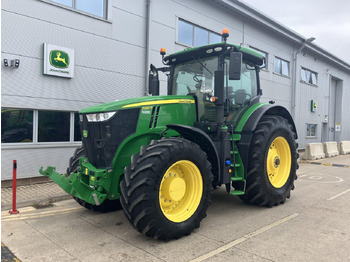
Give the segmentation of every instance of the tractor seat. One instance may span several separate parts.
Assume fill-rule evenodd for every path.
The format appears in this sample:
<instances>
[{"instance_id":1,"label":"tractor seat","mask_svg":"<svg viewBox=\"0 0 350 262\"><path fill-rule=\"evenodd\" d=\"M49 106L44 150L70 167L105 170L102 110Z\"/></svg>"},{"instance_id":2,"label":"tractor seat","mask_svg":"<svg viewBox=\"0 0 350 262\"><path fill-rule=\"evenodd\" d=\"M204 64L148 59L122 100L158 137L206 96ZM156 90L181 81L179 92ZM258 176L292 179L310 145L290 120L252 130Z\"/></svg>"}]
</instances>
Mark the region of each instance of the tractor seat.
<instances>
[{"instance_id":1,"label":"tractor seat","mask_svg":"<svg viewBox=\"0 0 350 262\"><path fill-rule=\"evenodd\" d=\"M243 105L247 100L247 98L248 94L247 94L245 89L238 89L235 93L235 104L239 105Z\"/></svg>"}]
</instances>

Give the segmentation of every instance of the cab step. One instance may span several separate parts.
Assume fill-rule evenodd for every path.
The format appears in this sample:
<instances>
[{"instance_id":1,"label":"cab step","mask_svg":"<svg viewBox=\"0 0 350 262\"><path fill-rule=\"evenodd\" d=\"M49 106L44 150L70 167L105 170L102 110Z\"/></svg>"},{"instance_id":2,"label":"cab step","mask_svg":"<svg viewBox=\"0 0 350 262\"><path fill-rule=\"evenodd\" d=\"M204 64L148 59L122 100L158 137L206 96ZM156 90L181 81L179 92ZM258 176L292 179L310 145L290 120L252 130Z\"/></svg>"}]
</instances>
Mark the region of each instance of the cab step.
<instances>
[{"instance_id":1,"label":"cab step","mask_svg":"<svg viewBox=\"0 0 350 262\"><path fill-rule=\"evenodd\" d=\"M240 190L234 190L229 193L232 195L243 195L246 193L244 191Z\"/></svg>"}]
</instances>

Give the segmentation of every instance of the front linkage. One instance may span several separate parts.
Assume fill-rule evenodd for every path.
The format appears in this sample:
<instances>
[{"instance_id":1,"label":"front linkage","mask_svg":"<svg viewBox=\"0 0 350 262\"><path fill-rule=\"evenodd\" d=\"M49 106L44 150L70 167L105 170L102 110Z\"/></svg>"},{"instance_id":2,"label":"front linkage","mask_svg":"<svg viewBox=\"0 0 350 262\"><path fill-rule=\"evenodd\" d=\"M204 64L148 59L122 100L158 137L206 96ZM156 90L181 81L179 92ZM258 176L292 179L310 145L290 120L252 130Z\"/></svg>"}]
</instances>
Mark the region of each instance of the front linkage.
<instances>
[{"instance_id":1,"label":"front linkage","mask_svg":"<svg viewBox=\"0 0 350 262\"><path fill-rule=\"evenodd\" d=\"M76 198L82 199L83 200L90 204L98 206L102 204L105 200L107 196L106 191L110 185L110 181L111 173L106 169L97 169L90 163L86 157L83 157L79 159L80 164L77 173L71 173L66 175L57 173L55 167L50 166L44 171L42 166L39 171L41 174L46 176L53 180L57 184L66 192Z\"/></svg>"}]
</instances>

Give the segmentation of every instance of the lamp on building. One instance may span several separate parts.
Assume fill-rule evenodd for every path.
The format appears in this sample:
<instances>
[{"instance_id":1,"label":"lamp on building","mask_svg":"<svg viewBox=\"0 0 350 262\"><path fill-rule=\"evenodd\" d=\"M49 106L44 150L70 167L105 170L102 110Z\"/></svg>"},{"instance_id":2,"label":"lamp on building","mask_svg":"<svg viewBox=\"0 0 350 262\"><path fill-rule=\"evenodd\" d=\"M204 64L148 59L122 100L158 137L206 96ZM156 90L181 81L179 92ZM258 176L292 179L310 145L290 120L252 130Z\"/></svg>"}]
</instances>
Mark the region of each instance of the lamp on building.
<instances>
[{"instance_id":1,"label":"lamp on building","mask_svg":"<svg viewBox=\"0 0 350 262\"><path fill-rule=\"evenodd\" d=\"M8 59L4 59L3 62L4 60L4 66L7 67L14 67L16 69L19 67L20 61L19 59L14 59L9 61Z\"/></svg>"},{"instance_id":2,"label":"lamp on building","mask_svg":"<svg viewBox=\"0 0 350 262\"><path fill-rule=\"evenodd\" d=\"M306 44L308 44L312 42L317 38L314 37L309 37L308 39L304 39L302 45L296 53L296 55L298 54L305 48Z\"/></svg>"},{"instance_id":3,"label":"lamp on building","mask_svg":"<svg viewBox=\"0 0 350 262\"><path fill-rule=\"evenodd\" d=\"M15 60L11 60L11 67L14 67L16 69L19 67L20 61L19 59L13 59Z\"/></svg>"}]
</instances>

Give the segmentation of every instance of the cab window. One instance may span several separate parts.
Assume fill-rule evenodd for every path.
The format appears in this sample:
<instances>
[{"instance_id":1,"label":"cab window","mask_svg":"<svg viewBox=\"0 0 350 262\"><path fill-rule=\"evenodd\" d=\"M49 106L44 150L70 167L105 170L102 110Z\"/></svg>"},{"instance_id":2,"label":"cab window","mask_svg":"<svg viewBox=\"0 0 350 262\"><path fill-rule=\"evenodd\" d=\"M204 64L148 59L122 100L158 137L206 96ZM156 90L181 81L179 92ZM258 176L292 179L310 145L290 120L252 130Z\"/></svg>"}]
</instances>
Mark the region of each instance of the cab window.
<instances>
[{"instance_id":1,"label":"cab window","mask_svg":"<svg viewBox=\"0 0 350 262\"><path fill-rule=\"evenodd\" d=\"M207 58L195 60L180 64L175 67L172 89L172 95L191 95L197 98L197 103L198 121L215 121L215 108L214 103L209 101L209 96L214 95L214 73L217 69L218 65L218 57L211 57Z\"/></svg>"},{"instance_id":2,"label":"cab window","mask_svg":"<svg viewBox=\"0 0 350 262\"><path fill-rule=\"evenodd\" d=\"M225 106L225 115L226 121L230 122L234 121L239 118L240 113L249 107L249 103L251 99L257 95L257 79L256 72L255 68L250 66L243 62L241 68L241 80L229 80L227 75L225 75L225 84L227 87L227 92L225 92L225 97L226 101ZM229 67L229 59L227 59L226 62Z\"/></svg>"}]
</instances>

